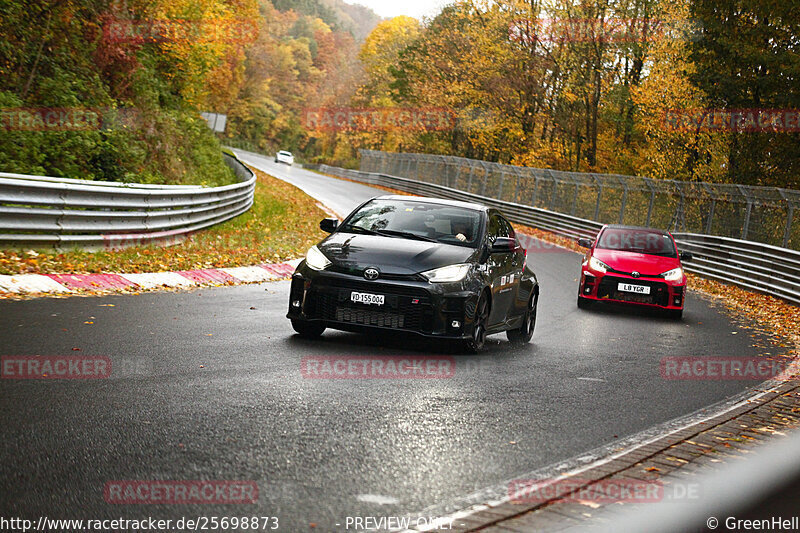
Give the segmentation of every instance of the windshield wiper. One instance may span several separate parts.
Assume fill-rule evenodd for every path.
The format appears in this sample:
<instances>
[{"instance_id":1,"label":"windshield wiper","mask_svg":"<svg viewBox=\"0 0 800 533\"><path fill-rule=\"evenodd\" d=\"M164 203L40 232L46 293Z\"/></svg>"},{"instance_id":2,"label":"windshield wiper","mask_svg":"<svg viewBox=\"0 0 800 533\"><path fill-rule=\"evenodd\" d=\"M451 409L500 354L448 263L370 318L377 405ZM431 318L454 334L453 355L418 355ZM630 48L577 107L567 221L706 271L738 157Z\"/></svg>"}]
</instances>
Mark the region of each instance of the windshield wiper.
<instances>
[{"instance_id":1,"label":"windshield wiper","mask_svg":"<svg viewBox=\"0 0 800 533\"><path fill-rule=\"evenodd\" d=\"M346 232L356 230L363 233L371 235L379 235L379 233L373 230L351 224L344 225L340 230Z\"/></svg>"},{"instance_id":2,"label":"windshield wiper","mask_svg":"<svg viewBox=\"0 0 800 533\"><path fill-rule=\"evenodd\" d=\"M409 232L394 230L385 230L375 231L376 234L380 235L406 238L424 241L429 242L439 242L435 239L419 235Z\"/></svg>"},{"instance_id":3,"label":"windshield wiper","mask_svg":"<svg viewBox=\"0 0 800 533\"><path fill-rule=\"evenodd\" d=\"M343 225L340 231L348 232L349 231L355 231L370 235L374 235L390 237L399 237L425 241L428 242L438 242L437 240L427 237L422 236L409 232L394 230L373 230L352 224L348 224L344 226Z\"/></svg>"}]
</instances>

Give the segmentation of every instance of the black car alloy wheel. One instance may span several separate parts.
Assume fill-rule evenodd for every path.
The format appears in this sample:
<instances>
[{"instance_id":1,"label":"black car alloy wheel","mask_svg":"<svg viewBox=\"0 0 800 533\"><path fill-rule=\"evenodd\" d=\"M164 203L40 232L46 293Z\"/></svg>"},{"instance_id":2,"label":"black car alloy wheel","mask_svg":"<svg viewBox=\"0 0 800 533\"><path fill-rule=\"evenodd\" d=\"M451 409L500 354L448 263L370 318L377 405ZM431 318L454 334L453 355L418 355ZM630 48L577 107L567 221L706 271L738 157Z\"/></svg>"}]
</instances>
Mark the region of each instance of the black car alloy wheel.
<instances>
[{"instance_id":1,"label":"black car alloy wheel","mask_svg":"<svg viewBox=\"0 0 800 533\"><path fill-rule=\"evenodd\" d=\"M489 303L484 292L479 297L475 312L474 325L472 336L466 343L466 347L468 351L474 353L479 351L484 347L486 338L486 330L489 314Z\"/></svg>"},{"instance_id":2,"label":"black car alloy wheel","mask_svg":"<svg viewBox=\"0 0 800 533\"><path fill-rule=\"evenodd\" d=\"M534 294L531 298L524 318L521 326L517 329L507 331L507 337L510 342L519 345L523 345L529 342L532 338L535 327L537 314L538 302L538 294Z\"/></svg>"}]
</instances>

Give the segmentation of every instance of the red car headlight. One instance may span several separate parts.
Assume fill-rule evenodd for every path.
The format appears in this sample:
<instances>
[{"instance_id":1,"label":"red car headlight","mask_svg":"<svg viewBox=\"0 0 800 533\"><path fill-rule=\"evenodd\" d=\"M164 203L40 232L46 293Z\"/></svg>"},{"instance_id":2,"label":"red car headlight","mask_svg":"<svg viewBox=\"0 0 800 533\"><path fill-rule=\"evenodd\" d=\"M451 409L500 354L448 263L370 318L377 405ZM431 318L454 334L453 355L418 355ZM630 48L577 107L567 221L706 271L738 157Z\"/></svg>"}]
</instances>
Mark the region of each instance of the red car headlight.
<instances>
[{"instance_id":1,"label":"red car headlight","mask_svg":"<svg viewBox=\"0 0 800 533\"><path fill-rule=\"evenodd\" d=\"M673 269L663 273L661 275L665 280L670 281L679 281L683 279L684 275L683 269L679 267L674 269Z\"/></svg>"},{"instance_id":2,"label":"red car headlight","mask_svg":"<svg viewBox=\"0 0 800 533\"><path fill-rule=\"evenodd\" d=\"M603 273L607 272L610 268L610 267L595 257L591 257L589 261L589 268L596 271Z\"/></svg>"}]
</instances>

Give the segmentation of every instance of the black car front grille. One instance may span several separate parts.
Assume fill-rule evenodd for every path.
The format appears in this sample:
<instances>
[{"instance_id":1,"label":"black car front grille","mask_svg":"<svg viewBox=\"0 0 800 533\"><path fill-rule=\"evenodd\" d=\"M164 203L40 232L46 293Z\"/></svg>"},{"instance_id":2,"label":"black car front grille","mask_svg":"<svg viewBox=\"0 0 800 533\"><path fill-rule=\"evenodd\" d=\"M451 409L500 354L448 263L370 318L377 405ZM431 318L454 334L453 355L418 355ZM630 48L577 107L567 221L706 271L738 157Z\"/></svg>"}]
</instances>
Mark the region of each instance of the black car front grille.
<instances>
[{"instance_id":1,"label":"black car front grille","mask_svg":"<svg viewBox=\"0 0 800 533\"><path fill-rule=\"evenodd\" d=\"M418 274L391 274L380 272L380 279L396 281L425 281L425 278ZM363 272L363 268L357 269L352 269L337 265L329 268L329 271L344 274L350 276L356 276L361 279Z\"/></svg>"},{"instance_id":2,"label":"black car front grille","mask_svg":"<svg viewBox=\"0 0 800 533\"><path fill-rule=\"evenodd\" d=\"M601 299L609 299L629 302L650 304L662 306L667 306L669 301L669 291L667 283L638 279L624 278L606 275L602 279L599 284L597 290L597 297ZM619 283L624 283L634 285L646 286L650 288L650 295L632 293L618 290Z\"/></svg>"},{"instance_id":3,"label":"black car front grille","mask_svg":"<svg viewBox=\"0 0 800 533\"><path fill-rule=\"evenodd\" d=\"M400 313L385 312L372 309L356 309L349 307L337 306L335 312L335 319L340 322L344 322L365 325L405 329L406 325L406 316ZM409 325L418 327L419 324L412 320Z\"/></svg>"},{"instance_id":4,"label":"black car front grille","mask_svg":"<svg viewBox=\"0 0 800 533\"><path fill-rule=\"evenodd\" d=\"M384 327L430 333L432 329L433 314L430 296L424 289L354 280L333 278L323 281L319 279L312 287L310 303L306 310L306 314L325 320L361 325ZM353 302L350 295L354 291L385 296L384 304L380 306Z\"/></svg>"}]
</instances>

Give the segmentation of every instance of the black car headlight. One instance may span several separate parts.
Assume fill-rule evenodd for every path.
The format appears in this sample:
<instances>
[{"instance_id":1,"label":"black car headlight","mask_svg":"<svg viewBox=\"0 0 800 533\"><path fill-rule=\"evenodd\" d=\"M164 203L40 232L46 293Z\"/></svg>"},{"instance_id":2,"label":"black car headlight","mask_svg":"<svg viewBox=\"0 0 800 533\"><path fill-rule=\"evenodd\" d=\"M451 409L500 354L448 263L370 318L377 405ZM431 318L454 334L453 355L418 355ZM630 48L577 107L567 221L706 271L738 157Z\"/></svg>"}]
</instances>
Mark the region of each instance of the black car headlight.
<instances>
[{"instance_id":1,"label":"black car headlight","mask_svg":"<svg viewBox=\"0 0 800 533\"><path fill-rule=\"evenodd\" d=\"M315 245L309 249L306 255L306 265L313 270L323 270L330 266L331 262Z\"/></svg>"},{"instance_id":2,"label":"black car headlight","mask_svg":"<svg viewBox=\"0 0 800 533\"><path fill-rule=\"evenodd\" d=\"M428 281L433 283L456 282L463 280L469 272L471 268L472 264L455 264L424 272L421 275L425 277Z\"/></svg>"}]
</instances>

